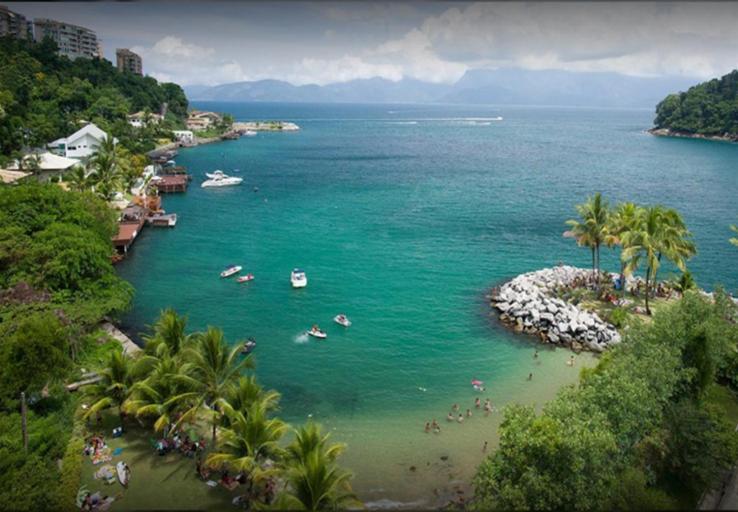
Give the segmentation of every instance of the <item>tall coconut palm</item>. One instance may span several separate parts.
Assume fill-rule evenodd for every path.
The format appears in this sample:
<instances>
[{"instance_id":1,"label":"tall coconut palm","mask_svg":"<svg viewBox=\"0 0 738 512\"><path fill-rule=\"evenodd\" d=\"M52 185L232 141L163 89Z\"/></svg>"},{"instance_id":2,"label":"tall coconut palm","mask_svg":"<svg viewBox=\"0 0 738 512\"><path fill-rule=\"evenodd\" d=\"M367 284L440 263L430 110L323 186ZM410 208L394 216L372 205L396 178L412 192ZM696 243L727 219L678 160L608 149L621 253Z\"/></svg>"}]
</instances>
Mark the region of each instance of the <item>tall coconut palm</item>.
<instances>
[{"instance_id":1,"label":"tall coconut palm","mask_svg":"<svg viewBox=\"0 0 738 512\"><path fill-rule=\"evenodd\" d=\"M286 449L287 457L288 461L300 462L306 459L309 453L316 451L320 453L329 461L333 462L342 454L346 447L345 443L328 443L330 434L322 434L320 426L310 420L307 424L295 431L295 438Z\"/></svg>"},{"instance_id":2,"label":"tall coconut palm","mask_svg":"<svg viewBox=\"0 0 738 512\"><path fill-rule=\"evenodd\" d=\"M566 224L570 226L571 230L564 234L573 236L579 246L589 247L592 252L592 268L595 275L599 274L600 262L600 247L606 243L608 224L608 219L610 214L608 202L602 198L601 193L597 192L594 196L588 198L586 202L575 206L580 218L579 220L573 219L567 220Z\"/></svg>"},{"instance_id":3,"label":"tall coconut palm","mask_svg":"<svg viewBox=\"0 0 738 512\"><path fill-rule=\"evenodd\" d=\"M627 247L627 239L624 234L634 229L637 225L640 213L640 207L631 202L619 203L609 218L606 240L606 245L611 246L616 245L621 247L620 268L620 274L621 292L624 297L625 294L625 278L627 261L623 259L623 255L624 251Z\"/></svg>"},{"instance_id":4,"label":"tall coconut palm","mask_svg":"<svg viewBox=\"0 0 738 512\"><path fill-rule=\"evenodd\" d=\"M145 343L145 350L147 354L156 354L161 355L164 350L172 356L178 355L184 348L190 344L192 340L192 336L185 333L187 321L186 316L180 316L172 307L161 311L157 320L153 327L153 335L147 336L143 336Z\"/></svg>"},{"instance_id":5,"label":"tall coconut palm","mask_svg":"<svg viewBox=\"0 0 738 512\"><path fill-rule=\"evenodd\" d=\"M121 351L112 351L105 367L98 373L102 378L99 383L85 387L85 395L95 401L82 415L86 421L91 415L96 414L103 410L115 407L118 408L121 426L123 422L124 411L122 406L129 396L134 380L135 373L133 360Z\"/></svg>"},{"instance_id":6,"label":"tall coconut palm","mask_svg":"<svg viewBox=\"0 0 738 512\"><path fill-rule=\"evenodd\" d=\"M230 425L230 412L239 411L243 412L248 410L252 405L258 403L262 404L266 411L269 412L276 410L278 406L280 395L277 391L271 390L265 390L257 381L254 375L240 377L237 384L227 393L224 409L226 413L222 419L222 424L226 426Z\"/></svg>"},{"instance_id":7,"label":"tall coconut palm","mask_svg":"<svg viewBox=\"0 0 738 512\"><path fill-rule=\"evenodd\" d=\"M219 418L225 407L227 397L245 369L254 367L250 357L242 357L240 345L230 349L224 338L222 330L214 327L208 327L207 332L194 334L194 342L181 352L187 362L182 367L183 374L177 377L190 391L171 398L171 402L182 402L191 404L177 423L193 420L203 405L207 404L212 409L212 448L215 449L217 429Z\"/></svg>"},{"instance_id":8,"label":"tall coconut palm","mask_svg":"<svg viewBox=\"0 0 738 512\"><path fill-rule=\"evenodd\" d=\"M295 439L288 445L284 464L286 469L285 473L287 484L285 492L281 493L273 507L277 509L302 510L337 510L361 505L350 487L351 473L338 467L336 463L337 457L343 452L345 445L341 443L328 444L329 434L323 435L319 426L311 422L296 431Z\"/></svg>"},{"instance_id":9,"label":"tall coconut palm","mask_svg":"<svg viewBox=\"0 0 738 512\"><path fill-rule=\"evenodd\" d=\"M697 252L691 240L691 236L679 214L674 209L666 209L661 206L653 206L643 209L640 213L636 222L632 229L622 235L626 247L623 251L623 259L627 261L626 272L630 274L636 270L641 261L645 259L646 271L646 291L645 304L647 314L651 314L649 301L651 284L656 281L662 258L669 260L677 266L682 272L686 271L686 261Z\"/></svg>"},{"instance_id":10,"label":"tall coconut palm","mask_svg":"<svg viewBox=\"0 0 738 512\"><path fill-rule=\"evenodd\" d=\"M232 470L249 474L253 484L277 473L277 469L273 462L281 457L284 451L279 447L279 442L287 430L287 425L278 418L269 418L264 404L257 402L242 411L229 411L230 427L223 429L222 440L217 450L211 453L206 460L207 464L216 467L224 466Z\"/></svg>"},{"instance_id":11,"label":"tall coconut palm","mask_svg":"<svg viewBox=\"0 0 738 512\"><path fill-rule=\"evenodd\" d=\"M89 179L87 170L82 165L74 165L72 168L67 177L67 182L71 190L81 192L88 190L91 185L91 180Z\"/></svg>"},{"instance_id":12,"label":"tall coconut palm","mask_svg":"<svg viewBox=\"0 0 738 512\"><path fill-rule=\"evenodd\" d=\"M132 385L129 399L123 404L123 408L126 413L132 413L138 418L154 418L154 430L159 432L174 421L176 414L181 409L181 405L169 399L183 392L182 385L177 378L181 371L181 364L177 357L172 357L167 353L163 353L149 369L147 378Z\"/></svg>"},{"instance_id":13,"label":"tall coconut palm","mask_svg":"<svg viewBox=\"0 0 738 512\"><path fill-rule=\"evenodd\" d=\"M122 186L123 178L114 140L111 134L107 134L107 136L101 143L97 151L90 160L91 174L93 180L95 192L100 195L104 200L111 200L115 192Z\"/></svg>"}]
</instances>

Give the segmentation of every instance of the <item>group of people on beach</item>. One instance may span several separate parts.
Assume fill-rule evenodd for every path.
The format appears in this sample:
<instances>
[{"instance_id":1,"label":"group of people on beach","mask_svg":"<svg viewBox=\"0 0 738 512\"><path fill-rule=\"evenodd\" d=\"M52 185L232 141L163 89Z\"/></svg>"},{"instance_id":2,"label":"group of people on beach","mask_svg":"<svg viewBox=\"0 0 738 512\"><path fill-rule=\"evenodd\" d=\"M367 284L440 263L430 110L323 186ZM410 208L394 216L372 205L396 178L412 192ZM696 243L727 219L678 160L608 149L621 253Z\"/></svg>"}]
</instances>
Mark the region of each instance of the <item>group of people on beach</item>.
<instances>
[{"instance_id":1,"label":"group of people on beach","mask_svg":"<svg viewBox=\"0 0 738 512\"><path fill-rule=\"evenodd\" d=\"M455 421L462 424L466 418L471 418L473 415L471 408L466 408L466 413L462 413L458 404L452 404L452 411L447 414L447 421L451 422ZM434 418L431 422L426 422L424 430L426 434L432 431L435 433L440 433L440 426ZM486 397L483 407L486 417L494 410L490 399ZM478 396L475 400L475 409L482 409L482 404L481 400Z\"/></svg>"}]
</instances>

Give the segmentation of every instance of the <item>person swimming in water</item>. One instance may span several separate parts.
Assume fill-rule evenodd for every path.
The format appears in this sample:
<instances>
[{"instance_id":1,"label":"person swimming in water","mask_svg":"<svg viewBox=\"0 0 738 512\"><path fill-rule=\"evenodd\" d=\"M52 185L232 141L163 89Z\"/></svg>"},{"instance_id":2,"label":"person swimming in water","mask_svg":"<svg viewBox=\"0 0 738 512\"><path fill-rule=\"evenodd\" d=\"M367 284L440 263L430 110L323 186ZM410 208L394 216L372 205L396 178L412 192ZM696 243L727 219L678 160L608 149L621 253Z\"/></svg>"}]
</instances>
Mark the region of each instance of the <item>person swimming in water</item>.
<instances>
[{"instance_id":1,"label":"person swimming in water","mask_svg":"<svg viewBox=\"0 0 738 512\"><path fill-rule=\"evenodd\" d=\"M532 380L533 376L532 372L531 374L530 372L527 380L530 381Z\"/></svg>"},{"instance_id":2,"label":"person swimming in water","mask_svg":"<svg viewBox=\"0 0 738 512\"><path fill-rule=\"evenodd\" d=\"M449 421L453 421L454 419L453 413L451 412L449 412L447 416L447 420Z\"/></svg>"},{"instance_id":3,"label":"person swimming in water","mask_svg":"<svg viewBox=\"0 0 738 512\"><path fill-rule=\"evenodd\" d=\"M452 409L454 411L458 411L459 409L459 408L458 404L453 404Z\"/></svg>"},{"instance_id":4,"label":"person swimming in water","mask_svg":"<svg viewBox=\"0 0 738 512\"><path fill-rule=\"evenodd\" d=\"M532 357L537 358L538 358L538 350L535 350L534 356Z\"/></svg>"},{"instance_id":5,"label":"person swimming in water","mask_svg":"<svg viewBox=\"0 0 738 512\"><path fill-rule=\"evenodd\" d=\"M485 440L484 443L482 450L484 452L486 452L488 444L487 440L486 442Z\"/></svg>"},{"instance_id":6,"label":"person swimming in water","mask_svg":"<svg viewBox=\"0 0 738 512\"><path fill-rule=\"evenodd\" d=\"M475 406L476 408L480 408L481 406L481 401L479 397L478 396L475 400Z\"/></svg>"},{"instance_id":7,"label":"person swimming in water","mask_svg":"<svg viewBox=\"0 0 738 512\"><path fill-rule=\"evenodd\" d=\"M574 355L571 355L570 359L568 360L566 364L569 366L574 366Z\"/></svg>"},{"instance_id":8,"label":"person swimming in water","mask_svg":"<svg viewBox=\"0 0 738 512\"><path fill-rule=\"evenodd\" d=\"M469 418L472 417L472 413L471 409L468 408L466 412L466 416Z\"/></svg>"},{"instance_id":9,"label":"person swimming in water","mask_svg":"<svg viewBox=\"0 0 738 512\"><path fill-rule=\"evenodd\" d=\"M430 422L426 422L425 427L424 429L425 433L429 433L431 429L431 427Z\"/></svg>"},{"instance_id":10,"label":"person swimming in water","mask_svg":"<svg viewBox=\"0 0 738 512\"><path fill-rule=\"evenodd\" d=\"M434 431L434 433L440 433L441 429L440 430L440 426L437 422L435 418L434 418L431 425Z\"/></svg>"},{"instance_id":11,"label":"person swimming in water","mask_svg":"<svg viewBox=\"0 0 738 512\"><path fill-rule=\"evenodd\" d=\"M461 423L464 421L464 417L463 414L459 413L459 415L457 419L458 422Z\"/></svg>"}]
</instances>

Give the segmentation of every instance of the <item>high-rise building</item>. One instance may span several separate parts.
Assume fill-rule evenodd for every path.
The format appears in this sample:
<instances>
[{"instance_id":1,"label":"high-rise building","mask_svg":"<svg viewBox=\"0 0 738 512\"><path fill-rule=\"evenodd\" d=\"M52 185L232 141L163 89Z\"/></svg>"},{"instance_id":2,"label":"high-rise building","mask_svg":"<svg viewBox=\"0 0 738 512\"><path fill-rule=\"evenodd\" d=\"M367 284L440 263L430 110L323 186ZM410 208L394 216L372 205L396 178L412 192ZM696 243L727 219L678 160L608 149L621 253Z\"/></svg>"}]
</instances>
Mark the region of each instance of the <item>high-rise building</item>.
<instances>
[{"instance_id":1,"label":"high-rise building","mask_svg":"<svg viewBox=\"0 0 738 512\"><path fill-rule=\"evenodd\" d=\"M32 39L32 24L21 14L11 11L5 5L0 5L0 37L10 36L21 39Z\"/></svg>"},{"instance_id":2,"label":"high-rise building","mask_svg":"<svg viewBox=\"0 0 738 512\"><path fill-rule=\"evenodd\" d=\"M116 49L116 57L117 67L119 71L128 71L135 74L142 75L142 60L139 55L127 49L120 49Z\"/></svg>"},{"instance_id":3,"label":"high-rise building","mask_svg":"<svg viewBox=\"0 0 738 512\"><path fill-rule=\"evenodd\" d=\"M59 54L64 55L73 60L79 57L92 58L102 57L98 53L98 40L95 32L87 28L63 22L47 19L40 19L38 18L34 20L34 37L36 41L42 41L45 37L49 37L56 42L59 48Z\"/></svg>"}]
</instances>

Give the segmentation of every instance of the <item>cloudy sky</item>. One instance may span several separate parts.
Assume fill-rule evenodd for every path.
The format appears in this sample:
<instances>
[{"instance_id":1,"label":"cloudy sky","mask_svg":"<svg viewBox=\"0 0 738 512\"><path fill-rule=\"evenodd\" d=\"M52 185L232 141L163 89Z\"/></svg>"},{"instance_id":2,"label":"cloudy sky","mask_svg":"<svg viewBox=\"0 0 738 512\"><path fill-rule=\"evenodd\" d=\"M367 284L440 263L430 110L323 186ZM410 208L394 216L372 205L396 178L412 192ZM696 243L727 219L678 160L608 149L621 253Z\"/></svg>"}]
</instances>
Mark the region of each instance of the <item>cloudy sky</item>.
<instances>
[{"instance_id":1,"label":"cloudy sky","mask_svg":"<svg viewBox=\"0 0 738 512\"><path fill-rule=\"evenodd\" d=\"M338 3L320 2L204 2L162 0L145 2L5 3L10 8L29 17L48 17L93 28L102 40L106 57L114 62L116 47L129 47L143 57L145 74L184 85L211 85L235 81L277 78L297 84L337 82L378 76L393 80L410 77L433 82L453 83L468 69L515 66L531 69L560 69L576 71L611 71L640 76L677 75L706 78L724 74L738 66L738 2L627 3L583 2L416 2L373 3L354 1Z\"/></svg>"}]
</instances>

